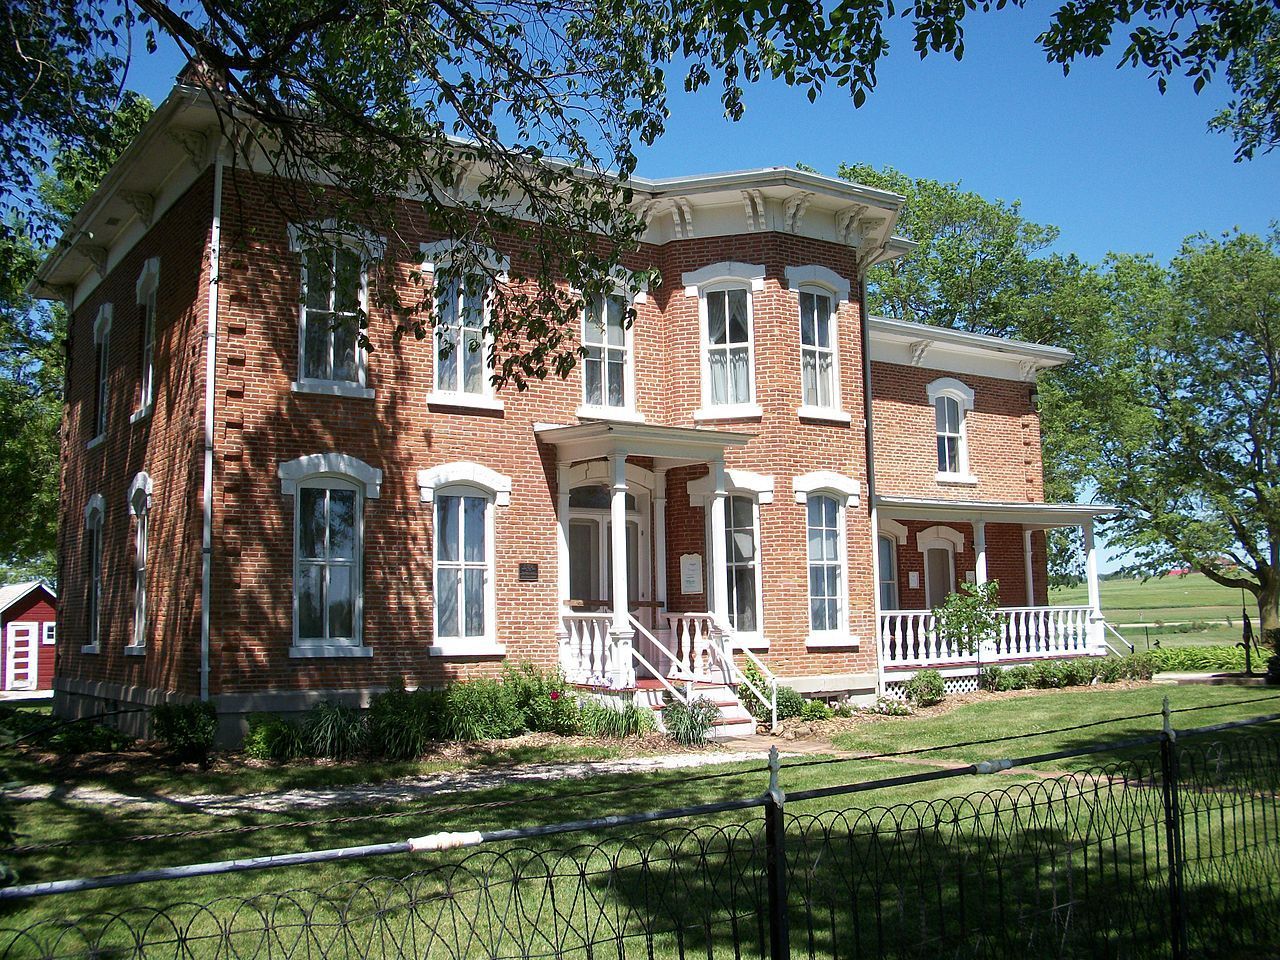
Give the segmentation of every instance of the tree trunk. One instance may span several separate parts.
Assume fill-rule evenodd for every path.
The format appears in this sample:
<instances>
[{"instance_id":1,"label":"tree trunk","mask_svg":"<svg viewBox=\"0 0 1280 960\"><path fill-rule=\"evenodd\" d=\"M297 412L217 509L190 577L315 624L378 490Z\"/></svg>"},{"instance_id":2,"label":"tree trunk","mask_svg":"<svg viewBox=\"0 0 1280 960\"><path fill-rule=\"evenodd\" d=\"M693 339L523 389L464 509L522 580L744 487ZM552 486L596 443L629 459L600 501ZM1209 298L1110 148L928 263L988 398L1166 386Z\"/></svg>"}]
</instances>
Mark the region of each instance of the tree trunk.
<instances>
[{"instance_id":1,"label":"tree trunk","mask_svg":"<svg viewBox=\"0 0 1280 960\"><path fill-rule=\"evenodd\" d=\"M1280 656L1280 584L1270 577L1262 583L1257 595L1259 615L1260 640L1263 647L1270 650L1273 656Z\"/></svg>"}]
</instances>

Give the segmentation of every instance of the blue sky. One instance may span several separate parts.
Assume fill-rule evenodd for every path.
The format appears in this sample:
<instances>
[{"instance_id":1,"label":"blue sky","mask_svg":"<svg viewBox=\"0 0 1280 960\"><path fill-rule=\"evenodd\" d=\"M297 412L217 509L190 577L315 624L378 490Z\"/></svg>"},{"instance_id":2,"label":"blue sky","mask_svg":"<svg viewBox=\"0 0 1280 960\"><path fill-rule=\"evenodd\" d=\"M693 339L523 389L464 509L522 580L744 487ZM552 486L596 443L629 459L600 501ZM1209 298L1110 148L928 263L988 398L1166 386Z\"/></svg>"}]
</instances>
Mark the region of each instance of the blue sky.
<instances>
[{"instance_id":1,"label":"blue sky","mask_svg":"<svg viewBox=\"0 0 1280 960\"><path fill-rule=\"evenodd\" d=\"M1188 234L1240 229L1263 233L1280 214L1280 152L1237 165L1230 136L1207 132L1205 121L1227 101L1225 82L1215 81L1198 97L1178 78L1163 97L1141 69L1115 69L1117 54L1075 65L1068 77L1046 61L1034 41L1053 7L1033 4L1030 9L970 15L963 61L936 54L920 62L901 23L895 26L891 54L879 67L879 87L858 110L844 91L831 87L812 105L803 93L779 83L758 84L748 90L746 116L736 123L724 119L714 86L693 96L673 91L667 135L640 155L639 173L650 178L803 162L832 175L841 161L893 166L914 176L958 182L986 197L1022 201L1025 217L1062 228L1057 249L1097 261L1111 251L1151 253L1167 261ZM168 91L182 60L167 50L137 63L130 84L158 102ZM1104 547L1103 571L1118 562Z\"/></svg>"}]
</instances>

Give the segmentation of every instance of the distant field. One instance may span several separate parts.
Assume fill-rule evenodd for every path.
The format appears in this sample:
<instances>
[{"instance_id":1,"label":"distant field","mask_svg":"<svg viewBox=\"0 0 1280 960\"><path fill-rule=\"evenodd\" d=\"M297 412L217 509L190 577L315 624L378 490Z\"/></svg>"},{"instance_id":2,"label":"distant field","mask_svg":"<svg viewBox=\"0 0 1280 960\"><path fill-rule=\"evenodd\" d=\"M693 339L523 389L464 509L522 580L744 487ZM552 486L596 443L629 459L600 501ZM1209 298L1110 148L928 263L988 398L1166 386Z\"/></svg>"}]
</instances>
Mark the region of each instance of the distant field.
<instances>
[{"instance_id":1,"label":"distant field","mask_svg":"<svg viewBox=\"0 0 1280 960\"><path fill-rule=\"evenodd\" d=\"M1180 632L1169 627L1120 627L1125 637L1141 649L1148 636L1153 643L1158 639L1163 646L1234 643L1241 639L1241 599L1239 591L1219 586L1197 572L1183 576L1167 576L1144 581L1126 579L1106 580L1100 584L1102 609L1108 620L1115 625L1144 623L1165 624L1187 621L1229 620L1230 624L1215 624L1206 629L1192 632ZM1067 605L1088 603L1085 585L1070 588L1054 588L1050 590L1050 603ZM1257 608L1252 596L1247 594L1245 603L1257 631Z\"/></svg>"}]
</instances>

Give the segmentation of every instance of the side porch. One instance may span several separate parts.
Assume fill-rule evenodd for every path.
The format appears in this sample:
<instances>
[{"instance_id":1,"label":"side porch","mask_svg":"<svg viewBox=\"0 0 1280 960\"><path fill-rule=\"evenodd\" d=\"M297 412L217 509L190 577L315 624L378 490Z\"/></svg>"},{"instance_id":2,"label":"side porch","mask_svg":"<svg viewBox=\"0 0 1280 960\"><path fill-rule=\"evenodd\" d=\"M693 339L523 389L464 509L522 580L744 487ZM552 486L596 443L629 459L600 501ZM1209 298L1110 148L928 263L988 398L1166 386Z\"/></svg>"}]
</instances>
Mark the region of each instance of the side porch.
<instances>
[{"instance_id":1,"label":"side porch","mask_svg":"<svg viewBox=\"0 0 1280 960\"><path fill-rule=\"evenodd\" d=\"M1097 549L1093 533L1094 518L1114 511L1113 507L1098 505L961 501L885 496L877 498L877 576L880 587L877 623L877 648L882 691L889 696L900 696L902 685L920 670L932 668L941 672L949 692L976 691L981 668L992 665L1009 666L1044 660L1129 652L1122 637L1106 622L1100 609ZM999 585L999 625L996 635L973 650L963 649L939 631L933 610L964 583L981 584L995 580ZM1050 605L1047 598L1046 530L1073 526L1080 528L1089 603L1077 606Z\"/></svg>"}]
</instances>

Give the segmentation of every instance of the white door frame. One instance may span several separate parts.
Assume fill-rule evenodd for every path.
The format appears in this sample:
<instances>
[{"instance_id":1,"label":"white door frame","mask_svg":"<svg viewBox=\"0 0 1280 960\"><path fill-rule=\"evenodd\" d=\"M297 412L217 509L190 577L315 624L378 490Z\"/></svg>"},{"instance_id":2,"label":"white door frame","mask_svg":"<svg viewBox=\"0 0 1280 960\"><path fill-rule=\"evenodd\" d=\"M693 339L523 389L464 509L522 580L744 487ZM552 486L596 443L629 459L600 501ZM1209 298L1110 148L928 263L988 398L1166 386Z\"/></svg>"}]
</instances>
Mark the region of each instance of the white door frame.
<instances>
[{"instance_id":1,"label":"white door frame","mask_svg":"<svg viewBox=\"0 0 1280 960\"><path fill-rule=\"evenodd\" d=\"M5 690L35 690L39 688L39 680L38 673L41 624L35 621L15 621L7 624L5 632ZM29 661L27 685L19 687L14 685L13 677L14 673L18 638L15 632L20 628L28 631L28 653Z\"/></svg>"},{"instance_id":2,"label":"white door frame","mask_svg":"<svg viewBox=\"0 0 1280 960\"><path fill-rule=\"evenodd\" d=\"M640 488L634 491L638 510L627 510L627 521L636 524L637 532L638 596L631 599L647 602L651 599L652 563L648 531L650 510L648 493ZM568 513L568 522L578 519L587 519L597 522L600 540L598 555L599 570L598 575L602 593L610 589L609 566L611 555L611 517L609 509L569 508ZM641 613L642 623L647 619L643 607Z\"/></svg>"}]
</instances>

